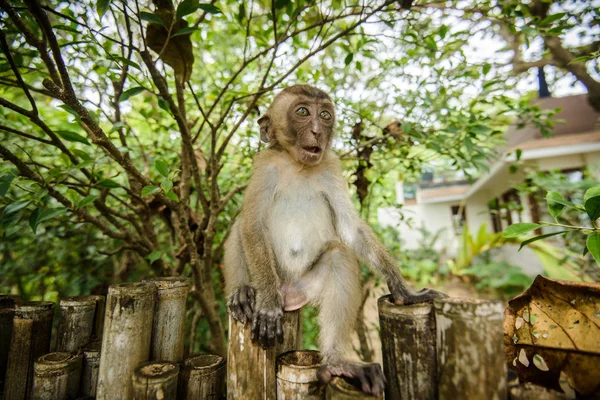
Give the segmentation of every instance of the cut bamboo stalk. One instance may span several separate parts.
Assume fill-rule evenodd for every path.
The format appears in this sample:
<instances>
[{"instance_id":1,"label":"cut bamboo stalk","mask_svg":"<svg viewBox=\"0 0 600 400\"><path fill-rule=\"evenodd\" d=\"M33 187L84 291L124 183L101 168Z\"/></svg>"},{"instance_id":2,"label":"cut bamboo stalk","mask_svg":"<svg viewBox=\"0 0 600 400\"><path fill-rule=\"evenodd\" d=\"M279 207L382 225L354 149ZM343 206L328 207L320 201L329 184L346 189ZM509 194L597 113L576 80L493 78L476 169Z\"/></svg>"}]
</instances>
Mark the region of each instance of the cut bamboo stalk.
<instances>
[{"instance_id":1,"label":"cut bamboo stalk","mask_svg":"<svg viewBox=\"0 0 600 400\"><path fill-rule=\"evenodd\" d=\"M133 387L133 400L177 400L177 387L179 370L179 366L172 362L164 361L166 362L151 362L145 363L136 368L132 377Z\"/></svg>"},{"instance_id":2,"label":"cut bamboo stalk","mask_svg":"<svg viewBox=\"0 0 600 400\"><path fill-rule=\"evenodd\" d=\"M326 400L370 400L383 399L383 395L378 397L364 393L358 388L344 378L336 377L331 380L326 389ZM397 398L390 398L394 400Z\"/></svg>"},{"instance_id":3,"label":"cut bamboo stalk","mask_svg":"<svg viewBox=\"0 0 600 400\"><path fill-rule=\"evenodd\" d=\"M91 295L90 298L94 298L96 302L96 306L94 316L94 322L92 336L96 339L101 339L102 337L103 328L105 315L105 304L106 300L105 296L101 295Z\"/></svg>"},{"instance_id":4,"label":"cut bamboo stalk","mask_svg":"<svg viewBox=\"0 0 600 400\"><path fill-rule=\"evenodd\" d=\"M0 294L0 393L2 393L4 385L4 380L5 376L12 331L15 308L15 303L20 297L16 295Z\"/></svg>"},{"instance_id":5,"label":"cut bamboo stalk","mask_svg":"<svg viewBox=\"0 0 600 400\"><path fill-rule=\"evenodd\" d=\"M437 399L436 333L433 307L432 303L422 303L411 305L396 305L390 301L390 295L380 297L378 303L382 348L384 373L387 380L385 391L386 399Z\"/></svg>"},{"instance_id":6,"label":"cut bamboo stalk","mask_svg":"<svg viewBox=\"0 0 600 400\"><path fill-rule=\"evenodd\" d=\"M147 283L112 284L109 288L106 306L106 312L102 342L102 352L99 369L97 391L96 396L98 400L128 399L132 397L132 383L131 379L134 369L142 363L148 361L150 353L153 314L156 290L155 286Z\"/></svg>"},{"instance_id":7,"label":"cut bamboo stalk","mask_svg":"<svg viewBox=\"0 0 600 400\"><path fill-rule=\"evenodd\" d=\"M183 400L208 399L220 400L224 398L225 394L225 383L226 363L224 358L218 355L206 354L187 358L182 365L179 376L178 391L178 399Z\"/></svg>"},{"instance_id":8,"label":"cut bamboo stalk","mask_svg":"<svg viewBox=\"0 0 600 400\"><path fill-rule=\"evenodd\" d=\"M36 301L32 302L16 303L7 367L4 392L4 400L20 400L30 398L33 380L33 365L35 359L49 352L54 311L54 303L48 302Z\"/></svg>"},{"instance_id":9,"label":"cut bamboo stalk","mask_svg":"<svg viewBox=\"0 0 600 400\"><path fill-rule=\"evenodd\" d=\"M73 354L66 352L52 352L44 355L38 358L34 364L33 393L32 399L37 400L65 400L75 398L79 393L82 362L82 356Z\"/></svg>"},{"instance_id":10,"label":"cut bamboo stalk","mask_svg":"<svg viewBox=\"0 0 600 400\"><path fill-rule=\"evenodd\" d=\"M277 400L284 400L302 399L313 400L319 400L324 399L325 393L325 386L319 381L317 373L320 366L321 357L319 351L303 350L301 351L292 351L281 354L277 359Z\"/></svg>"},{"instance_id":11,"label":"cut bamboo stalk","mask_svg":"<svg viewBox=\"0 0 600 400\"><path fill-rule=\"evenodd\" d=\"M504 356L503 327L503 302L495 300L447 298L435 301L436 332L439 399L506 399L506 380L507 374Z\"/></svg>"},{"instance_id":12,"label":"cut bamboo stalk","mask_svg":"<svg viewBox=\"0 0 600 400\"><path fill-rule=\"evenodd\" d=\"M245 325L233 320L229 315L229 343L227 365L227 399L252 399L275 400L277 392L276 387L276 358L279 354L299 348L299 311L284 312L283 323L284 341L273 348L265 349L251 341L250 323Z\"/></svg>"},{"instance_id":13,"label":"cut bamboo stalk","mask_svg":"<svg viewBox=\"0 0 600 400\"><path fill-rule=\"evenodd\" d=\"M190 282L189 278L183 277L162 277L150 279L146 281L156 285L157 291L153 323L151 355L149 359L154 360L180 362L183 360L185 325L185 316L187 296L190 288Z\"/></svg>"},{"instance_id":14,"label":"cut bamboo stalk","mask_svg":"<svg viewBox=\"0 0 600 400\"><path fill-rule=\"evenodd\" d=\"M83 347L83 363L81 381L81 396L95 397L97 387L99 366L101 353L101 340L95 340Z\"/></svg>"},{"instance_id":15,"label":"cut bamboo stalk","mask_svg":"<svg viewBox=\"0 0 600 400\"><path fill-rule=\"evenodd\" d=\"M59 302L60 314L56 352L62 352L77 353L81 348L89 342L92 336L94 325L94 317L96 309L96 299L91 296L76 296L63 299Z\"/></svg>"}]
</instances>

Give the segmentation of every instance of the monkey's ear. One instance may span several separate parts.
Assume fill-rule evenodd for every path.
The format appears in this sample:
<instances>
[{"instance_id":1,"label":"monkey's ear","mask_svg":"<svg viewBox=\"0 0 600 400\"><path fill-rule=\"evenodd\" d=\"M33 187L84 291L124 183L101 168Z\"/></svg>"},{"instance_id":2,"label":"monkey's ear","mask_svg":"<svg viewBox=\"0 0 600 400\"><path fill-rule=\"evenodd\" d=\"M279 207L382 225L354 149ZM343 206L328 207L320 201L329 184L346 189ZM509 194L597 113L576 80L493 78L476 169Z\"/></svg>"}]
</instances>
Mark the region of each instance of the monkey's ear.
<instances>
[{"instance_id":1,"label":"monkey's ear","mask_svg":"<svg viewBox=\"0 0 600 400\"><path fill-rule=\"evenodd\" d=\"M268 143L270 142L272 130L270 117L267 115L265 115L260 118L259 118L257 122L258 122L260 129L260 137L262 142Z\"/></svg>"}]
</instances>

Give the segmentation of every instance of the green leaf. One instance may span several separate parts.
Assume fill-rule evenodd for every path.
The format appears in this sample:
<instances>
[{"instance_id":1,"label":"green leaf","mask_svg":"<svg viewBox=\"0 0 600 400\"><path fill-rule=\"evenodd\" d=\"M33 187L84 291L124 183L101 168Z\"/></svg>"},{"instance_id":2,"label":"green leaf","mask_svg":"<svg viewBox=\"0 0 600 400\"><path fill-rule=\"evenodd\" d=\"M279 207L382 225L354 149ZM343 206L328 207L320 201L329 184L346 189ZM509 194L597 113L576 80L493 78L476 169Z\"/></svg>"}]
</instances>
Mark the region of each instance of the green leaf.
<instances>
[{"instance_id":1,"label":"green leaf","mask_svg":"<svg viewBox=\"0 0 600 400\"><path fill-rule=\"evenodd\" d=\"M28 205L29 205L31 201L29 200L24 200L20 201L14 202L6 206L4 210L4 214L7 215L18 211L24 208Z\"/></svg>"},{"instance_id":2,"label":"green leaf","mask_svg":"<svg viewBox=\"0 0 600 400\"><path fill-rule=\"evenodd\" d=\"M7 174L0 177L0 197L1 197L5 196L9 189L11 183L15 176Z\"/></svg>"},{"instance_id":3,"label":"green leaf","mask_svg":"<svg viewBox=\"0 0 600 400\"><path fill-rule=\"evenodd\" d=\"M115 123L111 129L109 133L112 133L118 131L120 129L124 128L125 126L123 122L119 121L120 122Z\"/></svg>"},{"instance_id":4,"label":"green leaf","mask_svg":"<svg viewBox=\"0 0 600 400\"><path fill-rule=\"evenodd\" d=\"M484 125L474 125L469 128L469 131L475 134L483 135L487 134L493 130L489 127Z\"/></svg>"},{"instance_id":5,"label":"green leaf","mask_svg":"<svg viewBox=\"0 0 600 400\"><path fill-rule=\"evenodd\" d=\"M68 208L62 207L58 207L60 208L52 208L45 210L41 212L38 219L38 223L48 220L57 216L65 213L67 209Z\"/></svg>"},{"instance_id":6,"label":"green leaf","mask_svg":"<svg viewBox=\"0 0 600 400\"><path fill-rule=\"evenodd\" d=\"M143 197L154 194L160 191L160 187L154 186L146 186L142 189L141 193L142 197Z\"/></svg>"},{"instance_id":7,"label":"green leaf","mask_svg":"<svg viewBox=\"0 0 600 400\"><path fill-rule=\"evenodd\" d=\"M164 160L160 159L157 159L155 162L155 166L158 172L165 177L168 177L169 175L169 169L167 164Z\"/></svg>"},{"instance_id":8,"label":"green leaf","mask_svg":"<svg viewBox=\"0 0 600 400\"><path fill-rule=\"evenodd\" d=\"M114 181L110 179L100 181L97 185L97 187L103 188L107 188L111 189L112 188L120 188L120 185Z\"/></svg>"},{"instance_id":9,"label":"green leaf","mask_svg":"<svg viewBox=\"0 0 600 400\"><path fill-rule=\"evenodd\" d=\"M139 87L134 87L127 90L123 92L120 96L118 101L120 102L128 100L131 97L139 94L146 90L144 87L138 86Z\"/></svg>"},{"instance_id":10,"label":"green leaf","mask_svg":"<svg viewBox=\"0 0 600 400\"><path fill-rule=\"evenodd\" d=\"M179 202L179 198L175 192L174 192L171 191L166 193L166 197L173 201L178 202Z\"/></svg>"},{"instance_id":11,"label":"green leaf","mask_svg":"<svg viewBox=\"0 0 600 400\"><path fill-rule=\"evenodd\" d=\"M178 20L184 17L185 16L193 13L198 9L199 5L199 1L197 0L183 0L178 6L176 12L176 19Z\"/></svg>"},{"instance_id":12,"label":"green leaf","mask_svg":"<svg viewBox=\"0 0 600 400\"><path fill-rule=\"evenodd\" d=\"M444 39L448 31L448 26L444 24L442 25L441 25L438 33L441 39Z\"/></svg>"},{"instance_id":13,"label":"green leaf","mask_svg":"<svg viewBox=\"0 0 600 400\"><path fill-rule=\"evenodd\" d=\"M39 222L39 216L41 212L41 208L36 208L32 213L29 218L29 225L31 228L34 234L36 234L37 229Z\"/></svg>"},{"instance_id":14,"label":"green leaf","mask_svg":"<svg viewBox=\"0 0 600 400\"><path fill-rule=\"evenodd\" d=\"M170 192L173 187L173 182L170 180L166 180L162 182L160 186L163 190L166 193Z\"/></svg>"},{"instance_id":15,"label":"green leaf","mask_svg":"<svg viewBox=\"0 0 600 400\"><path fill-rule=\"evenodd\" d=\"M561 194L550 190L547 194L546 199L549 212L553 218L557 221L557 217L561 214L565 207L561 202L565 201ZM561 201L557 202L556 200Z\"/></svg>"},{"instance_id":16,"label":"green leaf","mask_svg":"<svg viewBox=\"0 0 600 400\"><path fill-rule=\"evenodd\" d=\"M93 160L92 159L90 155L89 155L84 151L77 149L72 149L70 150L74 153L80 158L85 161Z\"/></svg>"},{"instance_id":17,"label":"green leaf","mask_svg":"<svg viewBox=\"0 0 600 400\"><path fill-rule=\"evenodd\" d=\"M155 251L146 256L146 258L150 264L151 264L162 257L162 252L158 251Z\"/></svg>"},{"instance_id":18,"label":"green leaf","mask_svg":"<svg viewBox=\"0 0 600 400\"><path fill-rule=\"evenodd\" d=\"M596 186L588 189L584 195L584 206L585 210L592 221L596 221L600 216L600 186Z\"/></svg>"},{"instance_id":19,"label":"green leaf","mask_svg":"<svg viewBox=\"0 0 600 400\"><path fill-rule=\"evenodd\" d=\"M543 26L548 25L555 21L559 20L564 17L567 13L565 12L560 12L562 13L557 13L549 16L543 19L539 24L541 26Z\"/></svg>"},{"instance_id":20,"label":"green leaf","mask_svg":"<svg viewBox=\"0 0 600 400\"><path fill-rule=\"evenodd\" d=\"M155 23L161 25L165 25L162 19L158 16L154 14L146 12L140 12L140 18L145 21L152 23Z\"/></svg>"},{"instance_id":21,"label":"green leaf","mask_svg":"<svg viewBox=\"0 0 600 400\"><path fill-rule=\"evenodd\" d=\"M172 35L171 37L175 37L185 35L190 34L197 30L196 28L192 27L187 27L181 29Z\"/></svg>"},{"instance_id":22,"label":"green leaf","mask_svg":"<svg viewBox=\"0 0 600 400\"><path fill-rule=\"evenodd\" d=\"M107 11L109 7L110 3L111 0L98 0L96 6L96 10L100 18L101 20L103 16Z\"/></svg>"},{"instance_id":23,"label":"green leaf","mask_svg":"<svg viewBox=\"0 0 600 400\"><path fill-rule=\"evenodd\" d=\"M519 251L525 246L536 241L550 237L568 232L569 232L569 230L566 230L562 231L554 232L534 237L529 239L522 242L520 246Z\"/></svg>"},{"instance_id":24,"label":"green leaf","mask_svg":"<svg viewBox=\"0 0 600 400\"><path fill-rule=\"evenodd\" d=\"M504 232L504 238L511 238L516 237L531 231L542 227L542 225L534 223L516 223L509 226Z\"/></svg>"},{"instance_id":25,"label":"green leaf","mask_svg":"<svg viewBox=\"0 0 600 400\"><path fill-rule=\"evenodd\" d=\"M59 105L58 107L75 116L75 117L79 119L79 116L75 110L69 106L65 104L61 104L63 105Z\"/></svg>"},{"instance_id":26,"label":"green leaf","mask_svg":"<svg viewBox=\"0 0 600 400\"><path fill-rule=\"evenodd\" d=\"M168 103L166 99L165 100L162 96L158 96L158 104L160 108L168 112L170 112L170 108Z\"/></svg>"},{"instance_id":27,"label":"green leaf","mask_svg":"<svg viewBox=\"0 0 600 400\"><path fill-rule=\"evenodd\" d=\"M352 53L350 53L345 57L344 62L347 67L352 61L354 56L354 54Z\"/></svg>"},{"instance_id":28,"label":"green leaf","mask_svg":"<svg viewBox=\"0 0 600 400\"><path fill-rule=\"evenodd\" d=\"M208 13L215 14L219 14L223 12L217 7L211 4L207 3L200 3L198 7Z\"/></svg>"},{"instance_id":29,"label":"green leaf","mask_svg":"<svg viewBox=\"0 0 600 400\"><path fill-rule=\"evenodd\" d=\"M55 133L65 140L72 142L77 142L82 143L88 145L90 145L88 139L81 135L77 133L71 131L63 130L59 130L55 131Z\"/></svg>"},{"instance_id":30,"label":"green leaf","mask_svg":"<svg viewBox=\"0 0 600 400\"><path fill-rule=\"evenodd\" d=\"M125 57L117 55L113 55L114 58L119 61L130 66L135 68L139 70L141 70L141 69L140 65L133 61Z\"/></svg>"},{"instance_id":31,"label":"green leaf","mask_svg":"<svg viewBox=\"0 0 600 400\"><path fill-rule=\"evenodd\" d=\"M596 261L596 262L600 267L600 234L597 233L592 235L588 236L586 244L589 251L592 255Z\"/></svg>"},{"instance_id":32,"label":"green leaf","mask_svg":"<svg viewBox=\"0 0 600 400\"><path fill-rule=\"evenodd\" d=\"M93 203L99 196L95 195L88 195L77 204L78 209L79 208L83 208Z\"/></svg>"},{"instance_id":33,"label":"green leaf","mask_svg":"<svg viewBox=\"0 0 600 400\"><path fill-rule=\"evenodd\" d=\"M583 62L585 62L591 59L591 57L589 56L580 56L570 61L568 64L578 63Z\"/></svg>"}]
</instances>

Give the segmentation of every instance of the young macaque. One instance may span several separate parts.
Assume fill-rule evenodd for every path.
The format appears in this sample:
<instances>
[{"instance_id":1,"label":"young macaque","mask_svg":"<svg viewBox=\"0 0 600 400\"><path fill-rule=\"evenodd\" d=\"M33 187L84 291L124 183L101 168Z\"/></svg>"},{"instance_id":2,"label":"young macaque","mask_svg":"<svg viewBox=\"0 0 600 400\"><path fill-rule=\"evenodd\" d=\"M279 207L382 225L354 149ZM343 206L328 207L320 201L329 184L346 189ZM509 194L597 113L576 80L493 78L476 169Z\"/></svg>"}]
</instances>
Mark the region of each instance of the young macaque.
<instances>
[{"instance_id":1,"label":"young macaque","mask_svg":"<svg viewBox=\"0 0 600 400\"><path fill-rule=\"evenodd\" d=\"M323 91L309 85L295 85L285 89L276 96L266 114L259 119L261 140L269 145L255 157L252 177L246 190L240 219L234 225L225 251L225 280L230 312L235 320L252 324L252 338L264 347L270 347L283 339L282 322L283 311L296 310L309 302L318 308L320 329L319 345L323 358L319 376L326 383L334 376L344 376L360 381L363 391L377 395L383 392L385 379L378 364L362 364L349 361L348 355L351 350L351 337L362 297L359 261L383 273L394 301L400 304L411 304L446 296L429 288L414 293L406 285L394 261L366 223L361 220L352 203L338 157L330 150L335 126L335 109L330 97Z\"/></svg>"}]
</instances>

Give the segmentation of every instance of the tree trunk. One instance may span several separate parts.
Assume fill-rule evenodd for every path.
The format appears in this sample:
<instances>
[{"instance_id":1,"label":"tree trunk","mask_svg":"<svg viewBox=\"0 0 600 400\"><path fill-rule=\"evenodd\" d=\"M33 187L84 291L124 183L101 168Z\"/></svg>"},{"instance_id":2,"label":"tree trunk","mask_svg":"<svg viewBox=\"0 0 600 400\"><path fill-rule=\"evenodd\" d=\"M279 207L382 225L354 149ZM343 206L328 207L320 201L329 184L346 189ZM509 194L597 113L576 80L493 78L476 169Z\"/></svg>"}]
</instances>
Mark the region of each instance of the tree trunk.
<instances>
[{"instance_id":1,"label":"tree trunk","mask_svg":"<svg viewBox=\"0 0 600 400\"><path fill-rule=\"evenodd\" d=\"M2 393L4 385L4 380L6 372L6 368L11 339L15 307L15 303L20 296L14 295L0 295L0 393Z\"/></svg>"},{"instance_id":2,"label":"tree trunk","mask_svg":"<svg viewBox=\"0 0 600 400\"><path fill-rule=\"evenodd\" d=\"M329 400L383 400L383 395L379 397L367 394L363 392L355 386L344 379L339 377L336 377L331 380L326 389L326 399ZM391 398L389 399L396 400L395 398Z\"/></svg>"},{"instance_id":3,"label":"tree trunk","mask_svg":"<svg viewBox=\"0 0 600 400\"><path fill-rule=\"evenodd\" d=\"M226 363L224 358L218 355L205 354L191 357L186 359L182 367L179 378L178 391L178 399L183 400L207 399L214 400L220 400L225 397Z\"/></svg>"},{"instance_id":4,"label":"tree trunk","mask_svg":"<svg viewBox=\"0 0 600 400\"><path fill-rule=\"evenodd\" d=\"M317 400L324 399L325 391L325 387L319 380L317 374L320 365L321 357L318 351L305 350L301 351L291 351L280 355L277 359L277 400L292 400L296 399Z\"/></svg>"},{"instance_id":5,"label":"tree trunk","mask_svg":"<svg viewBox=\"0 0 600 400\"><path fill-rule=\"evenodd\" d=\"M385 392L387 399L437 399L437 386L435 320L432 303L422 303L406 306L393 304L390 300L390 295L381 297L378 301L384 371L387 381Z\"/></svg>"},{"instance_id":6,"label":"tree trunk","mask_svg":"<svg viewBox=\"0 0 600 400\"><path fill-rule=\"evenodd\" d=\"M506 367L504 357L503 326L503 302L494 300L468 299L458 299L448 298L434 302L436 322L437 357L439 384L439 400L449 399L454 400L462 398L474 399L504 400L506 396Z\"/></svg>"},{"instance_id":7,"label":"tree trunk","mask_svg":"<svg viewBox=\"0 0 600 400\"><path fill-rule=\"evenodd\" d=\"M82 356L73 354L66 352L54 352L43 355L34 362L33 400L66 400L75 398L79 393L80 382L82 363Z\"/></svg>"},{"instance_id":8,"label":"tree trunk","mask_svg":"<svg viewBox=\"0 0 600 400\"><path fill-rule=\"evenodd\" d=\"M35 302L24 302L16 305L10 347L8 356L4 395L4 400L21 400L30 398L33 380L33 366L35 359L49 352L54 311L54 302Z\"/></svg>"},{"instance_id":9,"label":"tree trunk","mask_svg":"<svg viewBox=\"0 0 600 400\"><path fill-rule=\"evenodd\" d=\"M157 291L153 321L151 360L181 362L183 358L185 331L185 317L187 296L190 288L190 282L189 278L181 277L163 277L148 280L146 281L156 285Z\"/></svg>"},{"instance_id":10,"label":"tree trunk","mask_svg":"<svg viewBox=\"0 0 600 400\"><path fill-rule=\"evenodd\" d=\"M263 349L257 344L252 343L251 339L250 324L243 325L235 321L229 315L229 342L227 372L227 399L253 399L276 400L276 358L278 354L298 348L299 328L299 311L284 312L283 322L284 340L282 344L278 344L275 348Z\"/></svg>"},{"instance_id":11,"label":"tree trunk","mask_svg":"<svg viewBox=\"0 0 600 400\"><path fill-rule=\"evenodd\" d=\"M95 397L97 389L99 367L101 352L101 340L96 340L83 347L83 362L81 382L81 395L84 396Z\"/></svg>"},{"instance_id":12,"label":"tree trunk","mask_svg":"<svg viewBox=\"0 0 600 400\"><path fill-rule=\"evenodd\" d=\"M133 400L177 400L177 385L179 370L179 366L172 362L164 361L166 362L152 362L144 363L135 369L133 377Z\"/></svg>"},{"instance_id":13,"label":"tree trunk","mask_svg":"<svg viewBox=\"0 0 600 400\"><path fill-rule=\"evenodd\" d=\"M89 296L78 296L76 297L71 297L61 300L59 304L60 310L60 314L56 352L64 352L77 353L79 349L89 342L93 334L94 322L94 317L96 309L96 298Z\"/></svg>"},{"instance_id":14,"label":"tree trunk","mask_svg":"<svg viewBox=\"0 0 600 400\"><path fill-rule=\"evenodd\" d=\"M153 315L156 292L156 286L146 283L113 284L109 287L103 336L101 348L102 352L99 369L97 395L98 400L128 399L132 398L132 375L135 368L149 359L151 342Z\"/></svg>"}]
</instances>

